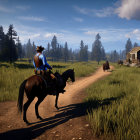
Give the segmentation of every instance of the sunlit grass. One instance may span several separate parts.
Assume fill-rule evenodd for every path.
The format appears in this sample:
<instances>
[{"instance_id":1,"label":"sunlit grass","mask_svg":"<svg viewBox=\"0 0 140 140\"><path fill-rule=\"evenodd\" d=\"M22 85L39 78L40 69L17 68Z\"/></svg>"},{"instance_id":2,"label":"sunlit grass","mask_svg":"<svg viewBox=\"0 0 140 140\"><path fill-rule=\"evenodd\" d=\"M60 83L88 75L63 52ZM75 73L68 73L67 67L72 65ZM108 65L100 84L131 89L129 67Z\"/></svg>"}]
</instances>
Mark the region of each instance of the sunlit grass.
<instances>
[{"instance_id":1,"label":"sunlit grass","mask_svg":"<svg viewBox=\"0 0 140 140\"><path fill-rule=\"evenodd\" d=\"M116 68L111 75L102 80L95 83L88 88L87 87L88 98L87 96L86 101L88 104L89 109L88 112L88 118L90 122L93 129L93 132L95 136L102 136L106 138L104 139L129 140L139 140L140 138L140 133L139 129L140 125L140 118L139 120L140 112L140 70L139 68L121 67L116 67Z\"/></svg>"},{"instance_id":2,"label":"sunlit grass","mask_svg":"<svg viewBox=\"0 0 140 140\"><path fill-rule=\"evenodd\" d=\"M22 61L24 62L18 61L17 62L13 64L5 63L0 63L0 101L15 100L17 100L18 93L20 84L21 84L23 80L24 80L35 73L34 72L33 64L28 62ZM60 62L48 62L52 67L53 65L53 72L59 71L58 72L62 73L61 74L66 70L71 68L72 70L74 67L75 75L76 77L80 77L89 75L94 72L97 68L98 67L97 62L76 62L72 63L70 62L66 63Z\"/></svg>"}]
</instances>

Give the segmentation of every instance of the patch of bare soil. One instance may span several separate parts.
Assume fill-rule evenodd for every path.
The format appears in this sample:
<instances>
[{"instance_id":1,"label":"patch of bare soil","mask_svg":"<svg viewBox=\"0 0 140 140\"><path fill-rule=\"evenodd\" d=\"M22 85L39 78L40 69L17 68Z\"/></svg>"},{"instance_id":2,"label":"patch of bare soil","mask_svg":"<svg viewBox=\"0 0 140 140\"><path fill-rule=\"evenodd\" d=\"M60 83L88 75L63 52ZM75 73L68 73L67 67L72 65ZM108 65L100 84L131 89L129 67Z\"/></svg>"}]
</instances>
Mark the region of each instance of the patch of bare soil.
<instances>
[{"instance_id":1,"label":"patch of bare soil","mask_svg":"<svg viewBox=\"0 0 140 140\"><path fill-rule=\"evenodd\" d=\"M40 140L90 140L98 139L93 137L92 132L92 131L89 124L86 120L86 107L85 103L82 102L85 96L84 90L85 88L99 79L104 77L110 74L112 72L103 72L102 68L99 68L95 73L90 76L78 79L77 81L72 84L67 84L66 89L65 87L66 91L64 94L60 94L58 101L58 105L60 108L58 111L54 106L55 100L55 96L46 96L46 97L42 103L40 104L39 109L40 116L44 118L42 121L36 119L35 112L35 104L37 99L34 100L29 107L27 113L27 117L28 121L32 123L32 124L28 126L23 122L22 117L18 112L17 109L17 103L12 101L4 102L0 103L0 140L29 140L33 139Z\"/></svg>"}]
</instances>

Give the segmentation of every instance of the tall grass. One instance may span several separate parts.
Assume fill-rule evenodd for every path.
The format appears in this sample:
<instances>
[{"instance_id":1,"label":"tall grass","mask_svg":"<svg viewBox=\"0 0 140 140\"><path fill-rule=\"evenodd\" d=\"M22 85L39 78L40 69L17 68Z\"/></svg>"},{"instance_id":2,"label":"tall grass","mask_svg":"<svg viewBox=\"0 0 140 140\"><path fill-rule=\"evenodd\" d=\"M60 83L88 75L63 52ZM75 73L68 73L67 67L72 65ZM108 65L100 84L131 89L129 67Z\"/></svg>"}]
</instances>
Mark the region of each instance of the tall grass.
<instances>
[{"instance_id":1,"label":"tall grass","mask_svg":"<svg viewBox=\"0 0 140 140\"><path fill-rule=\"evenodd\" d=\"M20 62L19 61L13 64L4 63L0 63L0 101L15 100L17 100L19 87L23 80L24 80L30 76L34 74L34 70L33 65L32 63L24 62L26 61ZM89 75L89 74L94 72L97 68L98 67L97 62L77 62L73 63L69 62L70 63L54 62L49 62L49 63L53 68L53 72L56 72L56 70L61 73L62 73L66 70L72 68L74 68L75 72L75 76L78 77L85 76Z\"/></svg>"},{"instance_id":2,"label":"tall grass","mask_svg":"<svg viewBox=\"0 0 140 140\"><path fill-rule=\"evenodd\" d=\"M140 73L140 69L138 68L121 67L117 67L110 76L107 77L103 80L99 81L93 85L92 85L86 90L88 94L86 101L88 105L88 118L90 122L95 136L100 136L105 138L106 139L127 140L139 140L140 138L140 130L139 132L140 124Z\"/></svg>"}]
</instances>

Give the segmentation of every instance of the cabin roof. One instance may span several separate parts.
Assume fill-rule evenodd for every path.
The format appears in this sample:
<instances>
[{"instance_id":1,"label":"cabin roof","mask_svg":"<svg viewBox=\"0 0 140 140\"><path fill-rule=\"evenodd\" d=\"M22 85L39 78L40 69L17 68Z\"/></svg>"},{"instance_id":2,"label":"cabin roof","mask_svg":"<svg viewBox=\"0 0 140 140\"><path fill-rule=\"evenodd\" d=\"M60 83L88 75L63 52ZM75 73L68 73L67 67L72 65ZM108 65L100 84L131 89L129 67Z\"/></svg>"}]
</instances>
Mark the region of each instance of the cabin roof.
<instances>
[{"instance_id":1,"label":"cabin roof","mask_svg":"<svg viewBox=\"0 0 140 140\"><path fill-rule=\"evenodd\" d=\"M135 53L139 51L140 49L140 47L136 47L132 48L132 50L128 53Z\"/></svg>"}]
</instances>

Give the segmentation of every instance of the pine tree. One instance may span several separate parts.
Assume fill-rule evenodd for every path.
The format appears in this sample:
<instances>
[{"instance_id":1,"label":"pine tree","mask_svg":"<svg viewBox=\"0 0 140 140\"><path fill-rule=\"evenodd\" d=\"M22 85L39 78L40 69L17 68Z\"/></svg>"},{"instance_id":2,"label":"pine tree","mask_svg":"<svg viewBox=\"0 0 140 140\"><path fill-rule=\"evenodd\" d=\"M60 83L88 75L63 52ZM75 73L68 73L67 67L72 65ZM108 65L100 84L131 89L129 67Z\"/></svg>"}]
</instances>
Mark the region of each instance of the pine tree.
<instances>
[{"instance_id":1,"label":"pine tree","mask_svg":"<svg viewBox=\"0 0 140 140\"><path fill-rule=\"evenodd\" d=\"M13 25L11 24L9 27L7 35L8 37L9 38L5 40L9 42L8 46L10 51L10 63L11 63L17 59L18 58L17 51L14 39L16 39L17 33L14 29Z\"/></svg>"},{"instance_id":2,"label":"pine tree","mask_svg":"<svg viewBox=\"0 0 140 140\"><path fill-rule=\"evenodd\" d=\"M33 53L32 46L30 39L29 39L26 45L26 57L27 57L30 62L33 57Z\"/></svg>"},{"instance_id":3,"label":"pine tree","mask_svg":"<svg viewBox=\"0 0 140 140\"><path fill-rule=\"evenodd\" d=\"M21 57L22 53L22 47L21 43L19 39L19 36L17 39L17 45L16 43L17 48L18 58L20 58L21 60L22 55Z\"/></svg>"},{"instance_id":4,"label":"pine tree","mask_svg":"<svg viewBox=\"0 0 140 140\"><path fill-rule=\"evenodd\" d=\"M138 43L135 42L133 46L134 47L138 47L139 46Z\"/></svg>"},{"instance_id":5,"label":"pine tree","mask_svg":"<svg viewBox=\"0 0 140 140\"><path fill-rule=\"evenodd\" d=\"M4 41L5 35L3 29L2 25L1 27L0 25L0 60L4 59L1 57L3 57L3 53Z\"/></svg>"},{"instance_id":6,"label":"pine tree","mask_svg":"<svg viewBox=\"0 0 140 140\"><path fill-rule=\"evenodd\" d=\"M101 58L102 56L101 60L106 60L106 56L105 51L103 46L101 49Z\"/></svg>"},{"instance_id":7,"label":"pine tree","mask_svg":"<svg viewBox=\"0 0 140 140\"><path fill-rule=\"evenodd\" d=\"M102 59L102 55L101 50L102 44L100 40L101 38L99 34L100 33L98 33L95 38L95 40L92 46L91 58L92 60L96 60L98 63L98 65L101 59Z\"/></svg>"},{"instance_id":8,"label":"pine tree","mask_svg":"<svg viewBox=\"0 0 140 140\"><path fill-rule=\"evenodd\" d=\"M51 42L52 50L52 60L55 61L56 61L56 56L57 50L56 52L57 48L57 40L56 36L54 36Z\"/></svg>"},{"instance_id":9,"label":"pine tree","mask_svg":"<svg viewBox=\"0 0 140 140\"><path fill-rule=\"evenodd\" d=\"M130 39L130 37L127 41L126 45L125 46L126 53L127 55L128 51L129 53L132 48L132 43Z\"/></svg>"},{"instance_id":10,"label":"pine tree","mask_svg":"<svg viewBox=\"0 0 140 140\"><path fill-rule=\"evenodd\" d=\"M67 42L65 42L64 49L64 58L65 62L67 62L69 58L69 53L68 46Z\"/></svg>"}]
</instances>

